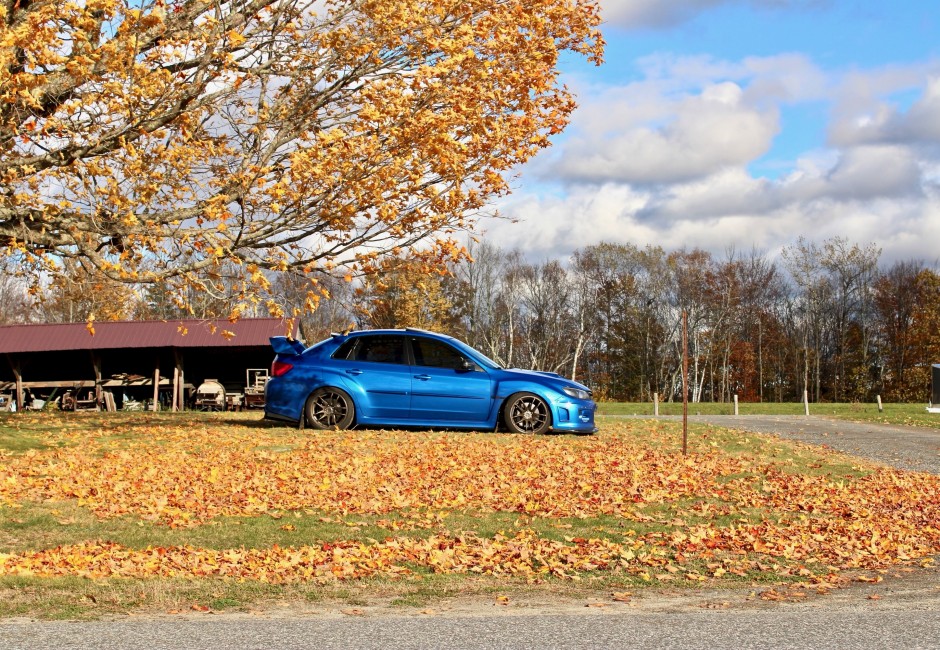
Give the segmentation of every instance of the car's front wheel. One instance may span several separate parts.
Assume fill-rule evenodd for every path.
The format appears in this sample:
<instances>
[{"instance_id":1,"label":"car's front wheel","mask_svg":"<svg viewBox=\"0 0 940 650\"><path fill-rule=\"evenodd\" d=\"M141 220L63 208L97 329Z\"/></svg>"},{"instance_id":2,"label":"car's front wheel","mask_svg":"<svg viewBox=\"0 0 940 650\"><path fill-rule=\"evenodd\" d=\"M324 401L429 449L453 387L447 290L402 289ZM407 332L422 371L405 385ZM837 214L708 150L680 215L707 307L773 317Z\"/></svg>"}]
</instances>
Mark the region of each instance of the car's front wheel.
<instances>
[{"instance_id":1,"label":"car's front wheel","mask_svg":"<svg viewBox=\"0 0 940 650\"><path fill-rule=\"evenodd\" d=\"M355 419L355 406L351 397L343 390L333 387L324 387L316 390L308 398L305 407L305 416L307 424L313 428L341 430L348 429L353 423Z\"/></svg>"},{"instance_id":2,"label":"car's front wheel","mask_svg":"<svg viewBox=\"0 0 940 650\"><path fill-rule=\"evenodd\" d=\"M541 434L547 432L552 424L549 406L541 397L532 393L522 392L513 395L507 400L503 408L503 419L506 426L511 432L520 433Z\"/></svg>"}]
</instances>

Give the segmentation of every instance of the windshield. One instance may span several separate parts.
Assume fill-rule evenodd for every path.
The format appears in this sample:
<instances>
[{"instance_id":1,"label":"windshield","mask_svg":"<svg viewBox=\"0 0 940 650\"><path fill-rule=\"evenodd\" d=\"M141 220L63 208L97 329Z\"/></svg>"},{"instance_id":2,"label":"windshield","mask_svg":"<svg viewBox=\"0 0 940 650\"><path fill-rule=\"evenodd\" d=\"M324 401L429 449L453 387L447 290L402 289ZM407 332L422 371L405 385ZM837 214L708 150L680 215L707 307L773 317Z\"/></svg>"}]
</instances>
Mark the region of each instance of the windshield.
<instances>
[{"instance_id":1,"label":"windshield","mask_svg":"<svg viewBox=\"0 0 940 650\"><path fill-rule=\"evenodd\" d=\"M465 343L457 339L452 339L455 345L463 351L467 353L475 359L482 362L485 365L492 369L502 369L502 366L488 357L486 355Z\"/></svg>"}]
</instances>

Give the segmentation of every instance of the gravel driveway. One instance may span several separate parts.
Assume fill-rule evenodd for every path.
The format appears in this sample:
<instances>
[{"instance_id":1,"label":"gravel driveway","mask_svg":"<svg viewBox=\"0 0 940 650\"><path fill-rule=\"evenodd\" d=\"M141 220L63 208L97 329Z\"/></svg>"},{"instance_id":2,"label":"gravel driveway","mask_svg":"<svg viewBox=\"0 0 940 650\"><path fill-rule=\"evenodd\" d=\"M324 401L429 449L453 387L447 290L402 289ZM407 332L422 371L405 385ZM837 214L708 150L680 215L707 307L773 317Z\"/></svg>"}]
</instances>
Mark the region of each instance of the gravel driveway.
<instances>
[{"instance_id":1,"label":"gravel driveway","mask_svg":"<svg viewBox=\"0 0 940 650\"><path fill-rule=\"evenodd\" d=\"M689 423L705 423L728 428L774 435L828 447L849 454L869 459L899 468L940 474L940 429L910 426L896 426L868 423L852 422L845 420L815 416L696 415L689 417ZM661 416L657 419L681 420L681 416Z\"/></svg>"}]
</instances>

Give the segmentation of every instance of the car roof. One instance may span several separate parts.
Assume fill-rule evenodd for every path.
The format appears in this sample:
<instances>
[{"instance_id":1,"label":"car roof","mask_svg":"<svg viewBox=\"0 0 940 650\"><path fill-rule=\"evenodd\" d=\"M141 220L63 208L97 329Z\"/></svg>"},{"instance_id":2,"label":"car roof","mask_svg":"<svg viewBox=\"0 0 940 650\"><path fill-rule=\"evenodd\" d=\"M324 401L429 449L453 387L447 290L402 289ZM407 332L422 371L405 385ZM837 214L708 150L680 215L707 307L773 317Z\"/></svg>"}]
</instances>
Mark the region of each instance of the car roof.
<instances>
[{"instance_id":1,"label":"car roof","mask_svg":"<svg viewBox=\"0 0 940 650\"><path fill-rule=\"evenodd\" d=\"M365 335L391 335L416 334L425 335L438 338L447 339L454 339L451 336L418 328L406 327L408 328L388 329L378 329L356 330L342 334L333 334L334 337L355 337Z\"/></svg>"}]
</instances>

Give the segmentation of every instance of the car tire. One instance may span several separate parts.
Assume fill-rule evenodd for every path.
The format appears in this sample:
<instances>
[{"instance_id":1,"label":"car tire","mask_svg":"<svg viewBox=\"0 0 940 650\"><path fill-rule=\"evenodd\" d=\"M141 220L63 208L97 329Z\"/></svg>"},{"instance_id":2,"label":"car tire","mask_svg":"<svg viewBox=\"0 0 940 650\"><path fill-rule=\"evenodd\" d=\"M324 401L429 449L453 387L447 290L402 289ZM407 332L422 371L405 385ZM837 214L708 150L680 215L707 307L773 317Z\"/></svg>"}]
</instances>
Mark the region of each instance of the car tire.
<instances>
[{"instance_id":1,"label":"car tire","mask_svg":"<svg viewBox=\"0 0 940 650\"><path fill-rule=\"evenodd\" d=\"M552 423L551 412L548 404L544 399L535 394L527 392L520 392L510 396L505 403L502 411L504 423L508 430L514 433L539 434L546 433L551 427Z\"/></svg>"},{"instance_id":2,"label":"car tire","mask_svg":"<svg viewBox=\"0 0 940 650\"><path fill-rule=\"evenodd\" d=\"M327 430L344 430L351 427L355 419L355 405L349 394L339 388L331 387L323 387L314 391L307 399L304 410L304 415L307 425L314 429Z\"/></svg>"}]
</instances>

